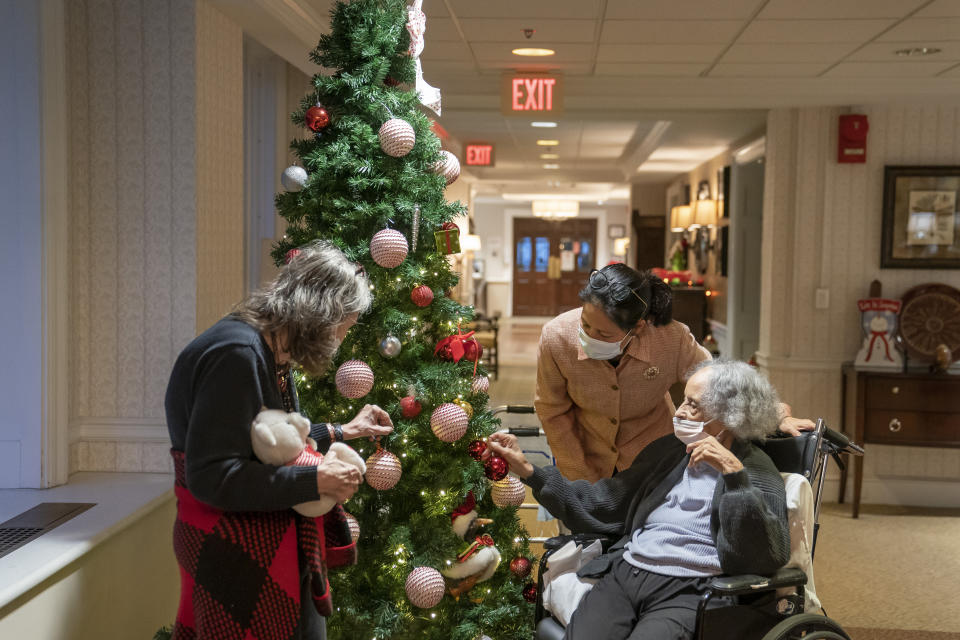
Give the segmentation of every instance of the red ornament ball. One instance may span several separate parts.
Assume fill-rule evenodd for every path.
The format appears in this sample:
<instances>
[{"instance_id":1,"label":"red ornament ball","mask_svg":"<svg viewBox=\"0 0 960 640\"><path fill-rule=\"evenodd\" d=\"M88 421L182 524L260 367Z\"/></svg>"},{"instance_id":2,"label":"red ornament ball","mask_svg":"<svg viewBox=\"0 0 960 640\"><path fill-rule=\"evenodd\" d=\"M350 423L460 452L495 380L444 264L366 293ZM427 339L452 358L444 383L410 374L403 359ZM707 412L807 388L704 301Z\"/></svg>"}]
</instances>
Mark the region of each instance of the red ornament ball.
<instances>
[{"instance_id":1,"label":"red ornament ball","mask_svg":"<svg viewBox=\"0 0 960 640\"><path fill-rule=\"evenodd\" d=\"M477 362L481 357L483 350L482 345L475 340L470 340L463 343L464 353L464 358L471 362Z\"/></svg>"},{"instance_id":2,"label":"red ornament ball","mask_svg":"<svg viewBox=\"0 0 960 640\"><path fill-rule=\"evenodd\" d=\"M330 117L327 111L319 105L315 105L307 110L305 116L306 125L314 132L319 132L330 124Z\"/></svg>"},{"instance_id":3,"label":"red ornament ball","mask_svg":"<svg viewBox=\"0 0 960 640\"><path fill-rule=\"evenodd\" d=\"M509 566L510 570L516 577L521 579L525 578L530 574L532 566L531 561L525 557L516 557L510 562Z\"/></svg>"},{"instance_id":4,"label":"red ornament ball","mask_svg":"<svg viewBox=\"0 0 960 640\"><path fill-rule=\"evenodd\" d=\"M412 396L406 396L400 400L401 414L402 412L403 417L410 419L414 418L420 414L422 410L422 405L417 401L415 397L411 395Z\"/></svg>"},{"instance_id":5,"label":"red ornament ball","mask_svg":"<svg viewBox=\"0 0 960 640\"><path fill-rule=\"evenodd\" d=\"M507 462L501 457L493 455L484 464L484 473L487 478L495 482L501 480L507 476L509 469Z\"/></svg>"},{"instance_id":6,"label":"red ornament ball","mask_svg":"<svg viewBox=\"0 0 960 640\"><path fill-rule=\"evenodd\" d=\"M419 307L426 307L433 301L434 295L431 288L425 285L422 285L417 287L412 291L411 296L412 301Z\"/></svg>"},{"instance_id":7,"label":"red ornament ball","mask_svg":"<svg viewBox=\"0 0 960 640\"><path fill-rule=\"evenodd\" d=\"M288 251L285 255L285 263L289 264L289 263L301 253L301 250L297 248L293 248Z\"/></svg>"},{"instance_id":8,"label":"red ornament ball","mask_svg":"<svg viewBox=\"0 0 960 640\"><path fill-rule=\"evenodd\" d=\"M533 583L529 583L522 589L522 595L525 600L530 603L535 603L537 600L537 586Z\"/></svg>"},{"instance_id":9,"label":"red ornament ball","mask_svg":"<svg viewBox=\"0 0 960 640\"><path fill-rule=\"evenodd\" d=\"M487 446L485 442L481 440L475 440L469 444L467 449L469 456L475 460L480 461L483 453L486 450Z\"/></svg>"}]
</instances>

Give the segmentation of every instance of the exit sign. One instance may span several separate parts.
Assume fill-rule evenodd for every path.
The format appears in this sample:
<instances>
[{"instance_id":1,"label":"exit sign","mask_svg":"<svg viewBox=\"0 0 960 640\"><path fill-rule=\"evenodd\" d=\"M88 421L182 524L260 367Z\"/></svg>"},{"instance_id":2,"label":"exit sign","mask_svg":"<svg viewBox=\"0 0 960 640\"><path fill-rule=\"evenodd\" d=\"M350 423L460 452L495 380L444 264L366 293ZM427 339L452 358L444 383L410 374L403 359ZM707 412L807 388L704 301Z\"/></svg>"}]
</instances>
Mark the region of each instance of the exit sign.
<instances>
[{"instance_id":1,"label":"exit sign","mask_svg":"<svg viewBox=\"0 0 960 640\"><path fill-rule=\"evenodd\" d=\"M491 167L494 166L494 147L492 144L480 143L470 143L466 145L465 152L466 165L471 166Z\"/></svg>"},{"instance_id":2,"label":"exit sign","mask_svg":"<svg viewBox=\"0 0 960 640\"><path fill-rule=\"evenodd\" d=\"M504 75L502 83L501 98L501 111L507 115L521 115L538 116L559 115L563 109L563 83L561 74L540 74L510 73Z\"/></svg>"}]
</instances>

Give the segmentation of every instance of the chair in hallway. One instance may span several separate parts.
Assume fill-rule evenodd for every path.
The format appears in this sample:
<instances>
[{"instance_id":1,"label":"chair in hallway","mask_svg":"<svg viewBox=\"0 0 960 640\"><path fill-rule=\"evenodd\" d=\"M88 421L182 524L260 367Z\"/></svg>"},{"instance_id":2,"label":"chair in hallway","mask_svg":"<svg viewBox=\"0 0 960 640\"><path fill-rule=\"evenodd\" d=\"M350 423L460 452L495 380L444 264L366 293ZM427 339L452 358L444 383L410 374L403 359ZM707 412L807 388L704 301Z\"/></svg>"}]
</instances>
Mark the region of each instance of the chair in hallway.
<instances>
[{"instance_id":1,"label":"chair in hallway","mask_svg":"<svg viewBox=\"0 0 960 640\"><path fill-rule=\"evenodd\" d=\"M499 320L500 316L499 311L490 317L478 311L469 329L475 331L474 336L483 349L483 354L482 358L489 373L496 381L498 373L498 356Z\"/></svg>"}]
</instances>

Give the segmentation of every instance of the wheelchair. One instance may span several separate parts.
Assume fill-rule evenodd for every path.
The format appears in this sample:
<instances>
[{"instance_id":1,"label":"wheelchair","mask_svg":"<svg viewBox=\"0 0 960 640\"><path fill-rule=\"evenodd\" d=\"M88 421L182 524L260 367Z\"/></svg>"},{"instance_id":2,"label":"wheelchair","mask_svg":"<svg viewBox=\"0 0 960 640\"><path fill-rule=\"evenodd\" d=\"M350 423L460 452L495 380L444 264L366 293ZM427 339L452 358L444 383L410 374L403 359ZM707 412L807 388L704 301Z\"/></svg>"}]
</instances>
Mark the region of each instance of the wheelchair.
<instances>
[{"instance_id":1,"label":"wheelchair","mask_svg":"<svg viewBox=\"0 0 960 640\"><path fill-rule=\"evenodd\" d=\"M787 566L769 576L747 575L714 577L698 605L694 640L850 640L849 636L837 622L823 615L804 611L807 576L801 569ZM795 437L771 437L760 445L781 472L801 475L813 489L813 522L810 549L811 563L820 526L818 521L827 463L831 457L842 470L845 464L840 454L863 455L863 449L844 435L827 427L823 420L819 419L814 430ZM547 611L542 600L544 589L543 577L551 555L571 540L584 545L599 539L604 550L616 541L597 534L576 534L556 537L544 541L544 553L539 561L535 640L562 640L564 633L563 625ZM520 437L542 434L538 427L520 427L505 430ZM519 406L498 407L497 412L518 413L532 413L532 408ZM720 598L731 603L709 608L710 602Z\"/></svg>"}]
</instances>

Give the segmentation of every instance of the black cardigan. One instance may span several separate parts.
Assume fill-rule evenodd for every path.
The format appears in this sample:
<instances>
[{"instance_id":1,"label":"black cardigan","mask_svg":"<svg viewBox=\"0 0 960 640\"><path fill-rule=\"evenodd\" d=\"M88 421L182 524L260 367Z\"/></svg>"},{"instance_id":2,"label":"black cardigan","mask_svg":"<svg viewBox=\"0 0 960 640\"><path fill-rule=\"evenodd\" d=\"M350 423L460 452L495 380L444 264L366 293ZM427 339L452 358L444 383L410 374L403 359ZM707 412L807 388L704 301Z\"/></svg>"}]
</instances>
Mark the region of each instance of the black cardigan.
<instances>
[{"instance_id":1,"label":"black cardigan","mask_svg":"<svg viewBox=\"0 0 960 640\"><path fill-rule=\"evenodd\" d=\"M642 527L653 510L662 504L667 494L679 481L689 460L684 444L671 434L658 439L645 448L629 468L613 477L593 483L584 480L568 481L553 467L539 468L526 480L538 501L574 532L596 532L619 538L606 554L589 563L578 572L582 577L599 577L607 572L615 558L621 556L634 531ZM790 554L789 531L784 483L776 467L764 452L749 442L734 441L732 451L744 466L743 470L721 476L717 483L711 513L711 530L717 549L722 570L729 574L771 574L786 563Z\"/></svg>"},{"instance_id":2,"label":"black cardigan","mask_svg":"<svg viewBox=\"0 0 960 640\"><path fill-rule=\"evenodd\" d=\"M235 317L227 316L194 339L180 354L173 368L166 393L165 405L168 428L173 448L186 454L186 484L191 493L201 501L223 510L267 511L284 509L319 498L314 467L277 467L257 462L252 450L251 424L262 408L283 409L273 354L257 330ZM322 452L329 447L330 437L325 424L312 425L311 434Z\"/></svg>"}]
</instances>

